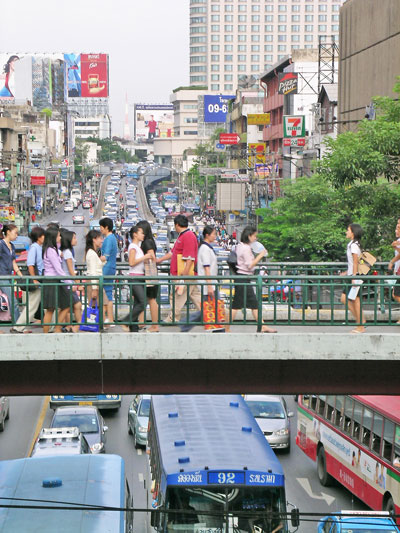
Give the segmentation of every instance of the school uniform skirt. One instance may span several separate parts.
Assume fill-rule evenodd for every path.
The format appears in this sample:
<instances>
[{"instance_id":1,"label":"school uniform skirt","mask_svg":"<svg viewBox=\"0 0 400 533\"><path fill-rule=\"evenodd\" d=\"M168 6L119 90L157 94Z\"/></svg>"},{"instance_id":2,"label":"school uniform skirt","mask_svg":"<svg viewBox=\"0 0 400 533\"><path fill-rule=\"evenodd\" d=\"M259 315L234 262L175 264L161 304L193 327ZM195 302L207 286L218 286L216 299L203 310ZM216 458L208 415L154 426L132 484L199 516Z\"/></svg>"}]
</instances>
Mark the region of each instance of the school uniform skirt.
<instances>
[{"instance_id":1,"label":"school uniform skirt","mask_svg":"<svg viewBox=\"0 0 400 533\"><path fill-rule=\"evenodd\" d=\"M42 277L41 281L43 293L43 309L56 309L54 308L64 309L69 308L71 299L70 290L69 286L62 282L54 280L46 279L46 277Z\"/></svg>"}]
</instances>

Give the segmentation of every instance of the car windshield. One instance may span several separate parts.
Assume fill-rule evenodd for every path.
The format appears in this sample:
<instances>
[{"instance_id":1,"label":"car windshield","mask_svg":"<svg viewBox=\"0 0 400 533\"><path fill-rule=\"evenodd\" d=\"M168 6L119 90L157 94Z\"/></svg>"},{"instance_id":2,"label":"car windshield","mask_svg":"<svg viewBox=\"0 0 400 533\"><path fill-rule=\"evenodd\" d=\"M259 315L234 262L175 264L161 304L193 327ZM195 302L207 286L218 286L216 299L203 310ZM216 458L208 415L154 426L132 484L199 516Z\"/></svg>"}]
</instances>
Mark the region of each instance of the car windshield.
<instances>
[{"instance_id":1,"label":"car windshield","mask_svg":"<svg viewBox=\"0 0 400 533\"><path fill-rule=\"evenodd\" d=\"M91 414L57 414L54 418L52 423L52 427L78 427L82 433L99 433L99 427L97 417Z\"/></svg>"},{"instance_id":2,"label":"car windshield","mask_svg":"<svg viewBox=\"0 0 400 533\"><path fill-rule=\"evenodd\" d=\"M255 418L276 419L285 419L285 413L283 407L281 403L277 401L263 401L247 400L246 402Z\"/></svg>"},{"instance_id":3,"label":"car windshield","mask_svg":"<svg viewBox=\"0 0 400 533\"><path fill-rule=\"evenodd\" d=\"M149 417L150 407L150 399L143 399L140 404L140 406L138 416L147 417Z\"/></svg>"}]
</instances>

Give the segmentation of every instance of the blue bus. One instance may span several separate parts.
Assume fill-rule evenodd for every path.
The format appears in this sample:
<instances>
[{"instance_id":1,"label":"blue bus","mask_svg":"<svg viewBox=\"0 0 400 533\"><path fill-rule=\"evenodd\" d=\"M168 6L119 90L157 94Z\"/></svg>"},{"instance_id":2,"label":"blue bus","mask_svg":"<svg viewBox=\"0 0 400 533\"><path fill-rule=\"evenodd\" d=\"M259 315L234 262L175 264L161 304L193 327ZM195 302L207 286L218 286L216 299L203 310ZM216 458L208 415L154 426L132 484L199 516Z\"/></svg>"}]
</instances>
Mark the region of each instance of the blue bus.
<instances>
[{"instance_id":1,"label":"blue bus","mask_svg":"<svg viewBox=\"0 0 400 533\"><path fill-rule=\"evenodd\" d=\"M61 406L81 405L90 406L95 406L102 410L109 409L118 410L121 406L121 395L117 394L102 394L98 395L94 394L92 395L51 395L50 400L50 408L55 409Z\"/></svg>"},{"instance_id":2,"label":"blue bus","mask_svg":"<svg viewBox=\"0 0 400 533\"><path fill-rule=\"evenodd\" d=\"M126 511L87 510L85 506L113 507L118 509L133 508L133 501L125 475L124 460L116 455L101 455L84 454L67 456L54 456L0 461L0 492L1 504L19 506L14 508L0 507L0 532L15 532L38 531L42 533L106 533L131 533L133 529L133 511ZM23 506L47 506L51 509L30 509ZM50 508L54 506L66 507L66 510ZM68 510L68 507L79 507L83 509Z\"/></svg>"},{"instance_id":3,"label":"blue bus","mask_svg":"<svg viewBox=\"0 0 400 533\"><path fill-rule=\"evenodd\" d=\"M262 533L287 532L285 487L283 470L241 395L166 395L152 397L149 421L148 440L150 469L152 480L152 506L155 510L151 512L150 523L153 529L159 532L183 532L244 533L256 531ZM297 512L292 514L292 525L297 526Z\"/></svg>"}]
</instances>

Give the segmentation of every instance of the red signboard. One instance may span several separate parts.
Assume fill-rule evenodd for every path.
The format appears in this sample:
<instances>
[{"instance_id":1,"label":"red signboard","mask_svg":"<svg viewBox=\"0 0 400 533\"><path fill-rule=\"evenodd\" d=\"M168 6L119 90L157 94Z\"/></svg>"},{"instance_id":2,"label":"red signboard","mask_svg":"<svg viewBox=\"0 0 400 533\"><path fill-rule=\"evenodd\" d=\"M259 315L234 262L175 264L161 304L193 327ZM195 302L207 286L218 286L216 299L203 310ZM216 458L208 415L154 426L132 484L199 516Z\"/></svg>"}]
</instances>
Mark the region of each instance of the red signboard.
<instances>
[{"instance_id":1,"label":"red signboard","mask_svg":"<svg viewBox=\"0 0 400 533\"><path fill-rule=\"evenodd\" d=\"M291 146L304 147L305 145L305 138L284 138L283 141L283 145L286 146Z\"/></svg>"},{"instance_id":2,"label":"red signboard","mask_svg":"<svg viewBox=\"0 0 400 533\"><path fill-rule=\"evenodd\" d=\"M241 139L239 135L236 133L220 133L219 139L219 143L221 144L230 145L234 145L239 143Z\"/></svg>"},{"instance_id":3,"label":"red signboard","mask_svg":"<svg viewBox=\"0 0 400 533\"><path fill-rule=\"evenodd\" d=\"M104 97L108 97L108 58L107 54L81 54L81 97L95 97L99 98Z\"/></svg>"},{"instance_id":4,"label":"red signboard","mask_svg":"<svg viewBox=\"0 0 400 533\"><path fill-rule=\"evenodd\" d=\"M31 185L38 185L42 186L46 185L46 177L44 176L31 176Z\"/></svg>"}]
</instances>

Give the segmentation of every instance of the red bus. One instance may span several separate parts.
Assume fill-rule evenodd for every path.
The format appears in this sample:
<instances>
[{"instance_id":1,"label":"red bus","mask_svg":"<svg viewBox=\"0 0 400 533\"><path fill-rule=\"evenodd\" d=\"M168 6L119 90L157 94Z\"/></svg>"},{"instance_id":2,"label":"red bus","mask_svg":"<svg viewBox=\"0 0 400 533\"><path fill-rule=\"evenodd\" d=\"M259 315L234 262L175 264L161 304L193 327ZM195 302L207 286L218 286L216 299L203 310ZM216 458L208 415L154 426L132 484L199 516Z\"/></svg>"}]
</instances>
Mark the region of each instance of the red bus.
<instances>
[{"instance_id":1,"label":"red bus","mask_svg":"<svg viewBox=\"0 0 400 533\"><path fill-rule=\"evenodd\" d=\"M317 462L317 472L321 485L326 486L335 479L374 510L385 510L400 513L400 396L302 395L298 401L298 421L296 443L311 459Z\"/></svg>"}]
</instances>

